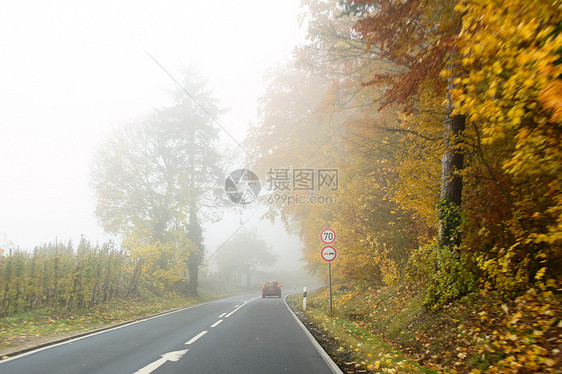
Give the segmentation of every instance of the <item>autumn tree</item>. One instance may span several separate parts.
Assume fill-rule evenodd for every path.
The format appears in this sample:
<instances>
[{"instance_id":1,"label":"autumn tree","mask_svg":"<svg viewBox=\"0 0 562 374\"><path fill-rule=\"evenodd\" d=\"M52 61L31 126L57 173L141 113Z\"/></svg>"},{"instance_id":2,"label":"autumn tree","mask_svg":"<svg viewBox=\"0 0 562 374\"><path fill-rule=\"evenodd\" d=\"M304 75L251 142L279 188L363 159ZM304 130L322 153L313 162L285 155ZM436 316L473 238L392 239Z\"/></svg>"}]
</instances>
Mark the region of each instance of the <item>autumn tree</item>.
<instances>
[{"instance_id":1,"label":"autumn tree","mask_svg":"<svg viewBox=\"0 0 562 374\"><path fill-rule=\"evenodd\" d=\"M346 11L359 17L354 29L367 44L367 48L376 50L382 58L392 63L397 68L392 72L375 74L368 83L386 87L380 101L383 106L394 104L403 105L406 111L410 111L425 89L440 93L444 98L453 87L452 83L441 78L440 73L448 64L455 51L455 40L461 18L454 11L455 1L438 2L414 0L402 1L375 0L367 1L346 1ZM463 154L458 144L460 135L465 127L464 115L453 113L452 103L448 95L447 104L443 122L444 144L442 159L442 170L439 208L440 228L439 233L441 245L460 244L460 235L458 229L460 222L460 207L462 200L462 182Z\"/></svg>"},{"instance_id":2,"label":"autumn tree","mask_svg":"<svg viewBox=\"0 0 562 374\"><path fill-rule=\"evenodd\" d=\"M276 171L289 173L295 169L333 168L337 167L339 155L343 150L341 135L345 130L341 125L341 117L329 119L330 113L320 111L321 103L330 90L330 81L325 80L323 76L318 74L307 74L307 70L299 68L291 61L270 77L267 93L261 98L258 124L251 129L247 141L254 162L252 166L265 180L265 190L273 196L286 196L292 193L290 184L282 189L276 188ZM267 197L262 198L269 208L267 217L273 219L279 217L285 224L287 229L299 235L306 244L313 241L315 245L304 245L306 250L311 251L309 265L313 270L318 262L312 252L316 253L318 227L331 220L332 212L328 208L318 205L289 205L278 199L276 203L272 198L268 204ZM301 196L314 194L314 191L300 191Z\"/></svg>"},{"instance_id":3,"label":"autumn tree","mask_svg":"<svg viewBox=\"0 0 562 374\"><path fill-rule=\"evenodd\" d=\"M559 2L504 0L493 3L477 0L462 0L456 10L463 14L462 25L457 42L457 54L454 72L448 69L442 74L446 77L454 77L455 88L451 91L455 113L467 117L466 149L470 151L472 161L466 174L470 181L471 189L466 215L469 220L464 229L471 248L478 248L480 264L494 286L508 293L525 288L547 274L559 276L562 263L561 238L562 155L560 145L562 139L560 110L561 64L562 39L560 31L561 8Z\"/></svg>"},{"instance_id":4,"label":"autumn tree","mask_svg":"<svg viewBox=\"0 0 562 374\"><path fill-rule=\"evenodd\" d=\"M420 125L435 123L440 117L445 118L441 131L444 135L442 145L434 147L442 152L442 169L439 210L441 246L456 245L466 260L474 267L477 261L495 287L505 290L521 290L533 282L536 274L544 274L541 263L549 262L554 269L560 268L559 221L560 206L558 180L560 160L559 145L560 97L559 82L560 40L559 33L560 5L550 2L503 1L492 3L484 1L433 2L407 1L347 1L346 13L359 17L353 29L368 46L397 67L395 72L375 74L368 83L386 88L381 98L373 97L383 105L398 105L404 113L403 121L410 124L412 132L420 132ZM408 202L406 185L399 178L395 196L404 204ZM420 150L410 149L405 156L409 157ZM459 248L461 234L464 244Z\"/></svg>"},{"instance_id":5,"label":"autumn tree","mask_svg":"<svg viewBox=\"0 0 562 374\"><path fill-rule=\"evenodd\" d=\"M351 35L352 20L339 17L343 8L333 8L337 3L309 1L311 39L310 44L298 50L296 61L288 65L272 77L268 89L261 102L260 121L249 137L255 156L257 169L264 173L271 169L336 168L339 172L339 184L336 191L298 191L299 195L328 194L334 197L332 204L270 204L273 214L279 214L289 228L296 229L304 243L304 257L310 270L324 272L325 267L318 254L318 234L323 227L332 226L338 231L338 245L342 246L337 264L333 270L338 279L365 282L371 285L389 284L400 278L402 270L415 243L413 239L414 223L409 213L399 207L391 198L391 181L397 177L397 158L402 148L402 138L407 131L397 131L393 122L396 118L391 111L379 113L372 97L381 96L376 86L360 84L376 73L386 71L391 67L382 60L369 64L377 55L365 50L365 43Z\"/></svg>"},{"instance_id":6,"label":"autumn tree","mask_svg":"<svg viewBox=\"0 0 562 374\"><path fill-rule=\"evenodd\" d=\"M219 113L214 100L205 88L205 82L194 73L189 73L182 88L172 92L173 104L154 111L144 122L123 128L100 149L93 172L93 183L98 199L96 214L107 231L126 235L126 244L130 250L145 253L139 259L137 274L141 274L143 261L149 261L146 256L152 255L157 257L152 263L156 267L152 274L171 271L178 263L187 265L189 276L185 290L188 294L197 295L198 271L204 255L201 208L213 204L216 184L223 175L215 145L219 131L214 127L212 118ZM186 95L184 89L192 95Z\"/></svg>"}]
</instances>

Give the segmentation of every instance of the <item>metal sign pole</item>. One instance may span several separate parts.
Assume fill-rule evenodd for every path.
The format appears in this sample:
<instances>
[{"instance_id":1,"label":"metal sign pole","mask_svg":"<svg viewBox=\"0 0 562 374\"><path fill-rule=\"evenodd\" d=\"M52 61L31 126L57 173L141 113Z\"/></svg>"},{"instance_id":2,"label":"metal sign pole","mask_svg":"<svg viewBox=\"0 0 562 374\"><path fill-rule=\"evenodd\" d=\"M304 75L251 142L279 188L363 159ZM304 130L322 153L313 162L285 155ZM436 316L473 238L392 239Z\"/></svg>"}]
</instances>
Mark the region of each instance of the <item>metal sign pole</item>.
<instances>
[{"instance_id":1,"label":"metal sign pole","mask_svg":"<svg viewBox=\"0 0 562 374\"><path fill-rule=\"evenodd\" d=\"M329 290L330 298L329 302L330 312L330 317L332 317L332 290L331 273L331 262L328 262L329 268Z\"/></svg>"}]
</instances>

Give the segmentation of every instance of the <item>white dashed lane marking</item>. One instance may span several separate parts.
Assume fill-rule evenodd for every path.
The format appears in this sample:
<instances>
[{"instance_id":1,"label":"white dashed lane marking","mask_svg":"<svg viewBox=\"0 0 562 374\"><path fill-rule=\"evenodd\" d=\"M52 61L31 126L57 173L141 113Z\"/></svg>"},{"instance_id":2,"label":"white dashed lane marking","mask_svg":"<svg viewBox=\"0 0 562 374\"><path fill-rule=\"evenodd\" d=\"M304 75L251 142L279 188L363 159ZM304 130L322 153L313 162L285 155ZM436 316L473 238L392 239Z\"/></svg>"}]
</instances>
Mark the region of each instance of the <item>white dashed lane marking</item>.
<instances>
[{"instance_id":1,"label":"white dashed lane marking","mask_svg":"<svg viewBox=\"0 0 562 374\"><path fill-rule=\"evenodd\" d=\"M228 314L224 313L220 315L219 320L209 327L213 328L217 326L224 321L220 318L227 318L229 317L241 308L251 301L256 299L256 298L245 301L243 304L236 305L234 309L234 310L229 313ZM195 336L184 344L188 345L191 345L208 332L209 331L202 331L202 332Z\"/></svg>"},{"instance_id":2,"label":"white dashed lane marking","mask_svg":"<svg viewBox=\"0 0 562 374\"><path fill-rule=\"evenodd\" d=\"M223 322L222 318L221 320L219 320L215 323L212 325L211 324L211 328L213 328L220 324L222 322Z\"/></svg>"},{"instance_id":3,"label":"white dashed lane marking","mask_svg":"<svg viewBox=\"0 0 562 374\"><path fill-rule=\"evenodd\" d=\"M235 306L235 309L231 312L226 315L225 318L227 318L229 317L236 312L241 308L251 301L252 301L258 298L254 298L247 301L240 305Z\"/></svg>"},{"instance_id":4,"label":"white dashed lane marking","mask_svg":"<svg viewBox=\"0 0 562 374\"><path fill-rule=\"evenodd\" d=\"M192 344L208 332L209 331L203 331L191 339L187 342L184 344L188 345Z\"/></svg>"}]
</instances>

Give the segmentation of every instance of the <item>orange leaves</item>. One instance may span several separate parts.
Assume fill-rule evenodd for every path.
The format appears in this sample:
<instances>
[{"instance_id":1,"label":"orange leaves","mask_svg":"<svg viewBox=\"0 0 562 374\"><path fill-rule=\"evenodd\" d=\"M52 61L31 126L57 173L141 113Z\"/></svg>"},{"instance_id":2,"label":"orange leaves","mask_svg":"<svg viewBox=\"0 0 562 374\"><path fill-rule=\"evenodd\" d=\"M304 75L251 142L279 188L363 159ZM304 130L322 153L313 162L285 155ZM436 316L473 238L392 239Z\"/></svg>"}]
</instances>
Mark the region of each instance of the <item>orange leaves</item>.
<instances>
[{"instance_id":1,"label":"orange leaves","mask_svg":"<svg viewBox=\"0 0 562 374\"><path fill-rule=\"evenodd\" d=\"M370 2L376 5L368 8L361 12L361 17L354 26L354 30L367 44L367 49L372 49L385 60L393 64L394 68L389 72L376 75L367 82L386 86L384 94L380 100L384 106L396 103L405 104L408 109L412 109L413 105L425 84L431 84L435 90L444 93L447 82L439 78L440 71L444 68L447 58L453 47L453 40L458 21L449 2L428 2L416 0L398 1L385 1L381 0ZM361 1L352 1L352 6L365 3Z\"/></svg>"},{"instance_id":2,"label":"orange leaves","mask_svg":"<svg viewBox=\"0 0 562 374\"><path fill-rule=\"evenodd\" d=\"M552 111L551 121L562 122L562 80L558 79L551 82L546 85L540 94L539 98L544 107Z\"/></svg>"}]
</instances>

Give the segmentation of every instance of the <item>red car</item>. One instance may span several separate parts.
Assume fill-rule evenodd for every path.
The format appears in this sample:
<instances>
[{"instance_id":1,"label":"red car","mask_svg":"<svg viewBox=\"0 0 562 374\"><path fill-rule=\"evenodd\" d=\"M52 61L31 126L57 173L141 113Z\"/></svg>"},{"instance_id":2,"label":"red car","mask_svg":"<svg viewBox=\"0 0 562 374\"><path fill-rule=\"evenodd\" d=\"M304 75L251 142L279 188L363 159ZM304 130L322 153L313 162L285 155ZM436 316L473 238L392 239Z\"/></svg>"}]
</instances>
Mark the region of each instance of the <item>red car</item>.
<instances>
[{"instance_id":1,"label":"red car","mask_svg":"<svg viewBox=\"0 0 562 374\"><path fill-rule=\"evenodd\" d=\"M274 281L268 281L263 285L262 290L262 297L264 298L267 296L276 296L280 298L281 296L281 287L278 282Z\"/></svg>"}]
</instances>

